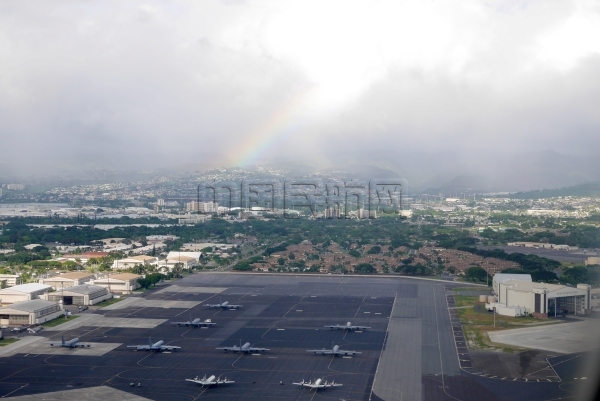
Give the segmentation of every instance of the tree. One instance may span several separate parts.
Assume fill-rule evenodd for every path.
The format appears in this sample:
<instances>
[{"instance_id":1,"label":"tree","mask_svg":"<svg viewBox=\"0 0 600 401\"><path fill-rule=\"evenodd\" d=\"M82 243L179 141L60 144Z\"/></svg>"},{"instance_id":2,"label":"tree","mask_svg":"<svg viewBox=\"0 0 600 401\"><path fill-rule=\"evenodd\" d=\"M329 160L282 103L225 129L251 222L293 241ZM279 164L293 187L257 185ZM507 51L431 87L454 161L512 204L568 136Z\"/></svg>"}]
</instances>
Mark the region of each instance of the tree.
<instances>
[{"instance_id":1,"label":"tree","mask_svg":"<svg viewBox=\"0 0 600 401\"><path fill-rule=\"evenodd\" d=\"M361 256L361 254L357 251L353 249L349 251L349 255L354 257L357 258Z\"/></svg>"},{"instance_id":2,"label":"tree","mask_svg":"<svg viewBox=\"0 0 600 401\"><path fill-rule=\"evenodd\" d=\"M486 270L478 266L472 266L474 267L470 267L465 270L465 278L470 281L477 282L484 282L486 281L486 277L488 277Z\"/></svg>"},{"instance_id":3,"label":"tree","mask_svg":"<svg viewBox=\"0 0 600 401\"><path fill-rule=\"evenodd\" d=\"M381 247L379 245L375 245L366 253L369 254L377 254L381 253Z\"/></svg>"},{"instance_id":4,"label":"tree","mask_svg":"<svg viewBox=\"0 0 600 401\"><path fill-rule=\"evenodd\" d=\"M281 266L285 264L285 259L280 257L278 260L278 264Z\"/></svg>"},{"instance_id":5,"label":"tree","mask_svg":"<svg viewBox=\"0 0 600 401\"><path fill-rule=\"evenodd\" d=\"M376 273L376 270L371 264L367 263L361 263L354 268L356 274L372 274Z\"/></svg>"}]
</instances>

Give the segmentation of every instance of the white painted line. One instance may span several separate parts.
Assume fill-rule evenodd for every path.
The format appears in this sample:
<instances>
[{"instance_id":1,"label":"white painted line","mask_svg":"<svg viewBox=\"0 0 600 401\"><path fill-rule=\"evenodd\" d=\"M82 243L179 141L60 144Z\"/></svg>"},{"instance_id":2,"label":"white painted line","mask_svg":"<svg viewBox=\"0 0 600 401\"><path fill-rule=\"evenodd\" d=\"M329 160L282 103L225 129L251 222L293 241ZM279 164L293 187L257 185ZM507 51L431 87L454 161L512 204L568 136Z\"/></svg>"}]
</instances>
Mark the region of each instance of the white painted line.
<instances>
[{"instance_id":1,"label":"white painted line","mask_svg":"<svg viewBox=\"0 0 600 401\"><path fill-rule=\"evenodd\" d=\"M314 295L310 297L314 298L316 297L318 297Z\"/></svg>"},{"instance_id":2,"label":"white painted line","mask_svg":"<svg viewBox=\"0 0 600 401\"><path fill-rule=\"evenodd\" d=\"M258 295L251 295L252 297L256 297Z\"/></svg>"},{"instance_id":3,"label":"white painted line","mask_svg":"<svg viewBox=\"0 0 600 401\"><path fill-rule=\"evenodd\" d=\"M303 312L303 310L296 310L296 312Z\"/></svg>"},{"instance_id":4,"label":"white painted line","mask_svg":"<svg viewBox=\"0 0 600 401\"><path fill-rule=\"evenodd\" d=\"M381 315L381 313L374 313L377 315Z\"/></svg>"},{"instance_id":5,"label":"white painted line","mask_svg":"<svg viewBox=\"0 0 600 401\"><path fill-rule=\"evenodd\" d=\"M372 313L370 312L364 312L362 313L368 314Z\"/></svg>"},{"instance_id":6,"label":"white painted line","mask_svg":"<svg viewBox=\"0 0 600 401\"><path fill-rule=\"evenodd\" d=\"M283 331L286 329L278 328L280 329L276 329L279 331Z\"/></svg>"},{"instance_id":7,"label":"white painted line","mask_svg":"<svg viewBox=\"0 0 600 401\"><path fill-rule=\"evenodd\" d=\"M262 354L256 353L255 354L251 354L251 355L255 356L259 356Z\"/></svg>"},{"instance_id":8,"label":"white painted line","mask_svg":"<svg viewBox=\"0 0 600 401\"><path fill-rule=\"evenodd\" d=\"M362 333L362 331L358 330L356 330L355 333Z\"/></svg>"},{"instance_id":9,"label":"white painted line","mask_svg":"<svg viewBox=\"0 0 600 401\"><path fill-rule=\"evenodd\" d=\"M352 359L352 357L350 356L343 356L344 359Z\"/></svg>"}]
</instances>

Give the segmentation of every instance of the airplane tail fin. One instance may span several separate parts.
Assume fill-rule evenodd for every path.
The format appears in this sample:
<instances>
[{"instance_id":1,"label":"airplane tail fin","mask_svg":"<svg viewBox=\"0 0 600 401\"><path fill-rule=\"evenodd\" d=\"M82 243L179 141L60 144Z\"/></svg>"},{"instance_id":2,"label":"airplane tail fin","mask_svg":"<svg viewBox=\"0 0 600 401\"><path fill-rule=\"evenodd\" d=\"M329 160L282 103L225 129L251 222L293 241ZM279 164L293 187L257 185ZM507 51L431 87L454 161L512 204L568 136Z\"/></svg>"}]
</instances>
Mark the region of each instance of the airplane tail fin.
<instances>
[{"instance_id":1,"label":"airplane tail fin","mask_svg":"<svg viewBox=\"0 0 600 401\"><path fill-rule=\"evenodd\" d=\"M151 337L149 337L149 345L151 348L153 344L152 343Z\"/></svg>"}]
</instances>

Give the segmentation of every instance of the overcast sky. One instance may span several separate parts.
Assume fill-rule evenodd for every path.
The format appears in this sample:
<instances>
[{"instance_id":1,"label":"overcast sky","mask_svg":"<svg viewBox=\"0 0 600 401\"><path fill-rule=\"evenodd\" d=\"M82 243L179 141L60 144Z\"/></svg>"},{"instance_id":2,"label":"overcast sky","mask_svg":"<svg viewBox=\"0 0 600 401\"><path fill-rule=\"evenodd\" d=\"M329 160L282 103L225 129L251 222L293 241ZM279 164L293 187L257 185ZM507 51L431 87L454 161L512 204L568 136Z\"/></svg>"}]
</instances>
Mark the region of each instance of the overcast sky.
<instances>
[{"instance_id":1,"label":"overcast sky","mask_svg":"<svg viewBox=\"0 0 600 401\"><path fill-rule=\"evenodd\" d=\"M411 155L447 152L464 159L483 161L489 156L526 154L531 151L553 150L573 156L597 155L600 143L600 5L599 1L349 1L46 1L0 2L0 170L35 171L100 168L144 169L189 163L218 166L249 165L276 160L291 160L319 167L358 161L381 166Z\"/></svg>"}]
</instances>

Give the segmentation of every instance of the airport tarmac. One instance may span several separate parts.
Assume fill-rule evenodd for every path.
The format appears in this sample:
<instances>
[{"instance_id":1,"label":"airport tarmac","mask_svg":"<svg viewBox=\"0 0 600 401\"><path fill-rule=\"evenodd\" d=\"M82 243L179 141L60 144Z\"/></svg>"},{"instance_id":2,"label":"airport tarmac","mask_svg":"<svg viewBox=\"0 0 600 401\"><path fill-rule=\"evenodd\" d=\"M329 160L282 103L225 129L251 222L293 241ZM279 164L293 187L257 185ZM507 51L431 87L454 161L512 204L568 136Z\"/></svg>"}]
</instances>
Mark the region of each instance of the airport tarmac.
<instances>
[{"instance_id":1,"label":"airport tarmac","mask_svg":"<svg viewBox=\"0 0 600 401\"><path fill-rule=\"evenodd\" d=\"M586 320L575 322L506 330L488 333L491 341L504 344L527 348L539 349L566 354L583 352L596 348L600 346L600 341L595 333L597 333L600 326L600 320L590 318Z\"/></svg>"},{"instance_id":2,"label":"airport tarmac","mask_svg":"<svg viewBox=\"0 0 600 401\"><path fill-rule=\"evenodd\" d=\"M154 301L225 301L244 306L238 310L210 309L199 304L189 309L134 306L112 310L100 309L58 327L52 338L64 333L66 338L79 337L80 341L105 344L123 344L102 355L76 355L68 354L31 356L22 351L0 359L0 396L18 396L105 386L152 400L266 400L306 400L310 399L379 400L542 400L563 395L558 383L515 383L472 375L460 369L446 298L447 290L456 284L438 281L380 277L361 277L226 273L199 273L177 281L177 287L194 289L189 291L150 291L143 294L142 299ZM318 378L336 381L344 386L315 393L290 383ZM207 389L184 379L205 374L226 377L236 383ZM154 353L131 350L128 345L147 344L149 338L183 348L172 352ZM216 347L233 345L242 342L271 350L260 354L237 354L215 350ZM335 357L315 355L305 350L327 348L333 345L363 353L353 357ZM190 316L213 320L217 327L197 328L171 326L169 321L186 321ZM348 321L372 328L355 332L326 329L325 325L344 324ZM198 287L219 288L220 292L196 293ZM143 386L129 387L134 380ZM84 324L74 325L80 318Z\"/></svg>"},{"instance_id":3,"label":"airport tarmac","mask_svg":"<svg viewBox=\"0 0 600 401\"><path fill-rule=\"evenodd\" d=\"M169 301L159 300L154 300L138 297L130 297L132 298L127 298L121 301L103 308L105 310L115 310L133 307L142 308L175 308L190 309L202 303L198 301L185 301L173 300Z\"/></svg>"},{"instance_id":4,"label":"airport tarmac","mask_svg":"<svg viewBox=\"0 0 600 401\"><path fill-rule=\"evenodd\" d=\"M67 355L90 356L101 356L122 345L119 343L96 343L86 342L86 344L90 344L90 347L84 347L70 348L55 346L49 346L50 339L45 337L36 337L38 340L25 345L16 349L9 350L9 351L2 355L6 357L18 354L23 354L28 357L36 357L42 355ZM52 339L52 341L60 341L60 338L56 339ZM67 338L65 339L69 340L72 338Z\"/></svg>"}]
</instances>

